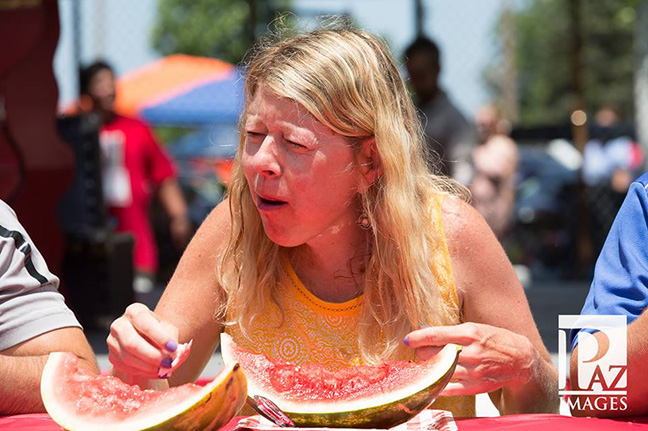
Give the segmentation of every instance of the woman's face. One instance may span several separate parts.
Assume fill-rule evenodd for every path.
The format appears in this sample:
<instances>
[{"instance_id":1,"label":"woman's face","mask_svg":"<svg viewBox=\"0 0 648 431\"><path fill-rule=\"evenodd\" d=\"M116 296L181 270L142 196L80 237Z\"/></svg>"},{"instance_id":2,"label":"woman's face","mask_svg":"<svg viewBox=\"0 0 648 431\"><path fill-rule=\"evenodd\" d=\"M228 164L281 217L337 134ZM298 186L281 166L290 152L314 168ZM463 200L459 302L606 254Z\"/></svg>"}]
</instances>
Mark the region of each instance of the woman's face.
<instances>
[{"instance_id":1,"label":"woman's face","mask_svg":"<svg viewBox=\"0 0 648 431\"><path fill-rule=\"evenodd\" d=\"M246 135L242 158L243 171L248 183L251 195L259 211L266 234L273 242L286 247L321 243L329 245L341 239L351 239L359 228L354 224L359 215L356 202L359 181L352 168L354 155L348 141L319 122L302 106L289 99L275 97L261 86L248 108L244 129Z\"/></svg>"}]
</instances>

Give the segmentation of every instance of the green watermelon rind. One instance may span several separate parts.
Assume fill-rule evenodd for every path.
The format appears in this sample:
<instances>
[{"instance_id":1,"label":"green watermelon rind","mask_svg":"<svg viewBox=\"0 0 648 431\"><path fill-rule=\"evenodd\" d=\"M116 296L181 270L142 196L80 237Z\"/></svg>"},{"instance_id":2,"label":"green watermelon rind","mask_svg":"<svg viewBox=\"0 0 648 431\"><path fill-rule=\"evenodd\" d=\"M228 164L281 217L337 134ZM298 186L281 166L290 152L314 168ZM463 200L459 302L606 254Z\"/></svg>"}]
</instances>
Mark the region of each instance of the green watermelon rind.
<instances>
[{"instance_id":1,"label":"green watermelon rind","mask_svg":"<svg viewBox=\"0 0 648 431\"><path fill-rule=\"evenodd\" d=\"M41 378L41 393L45 408L54 421L64 429L70 431L155 431L178 430L188 431L199 430L216 430L232 419L245 402L247 394L247 383L245 375L238 363L231 363L225 366L214 380L206 385L201 391L188 399L181 401L172 408L162 412L151 410L149 414L131 420L114 422L104 418L100 419L77 416L60 400L62 387L58 385L60 369L69 353L55 352L50 354Z\"/></svg>"},{"instance_id":2,"label":"green watermelon rind","mask_svg":"<svg viewBox=\"0 0 648 431\"><path fill-rule=\"evenodd\" d=\"M383 394L377 395L375 400L371 399L364 399L360 401L311 403L309 402L299 403L268 397L299 427L363 428L371 428L386 429L405 422L415 416L434 402L451 379L457 364L461 346L450 344L442 349L437 356L437 360L429 378L417 383L410 392L406 386L390 396ZM233 342L228 334L222 333L221 338L221 350L225 364L234 360L231 346ZM250 397L257 395L265 396L263 392L257 388L252 378L248 375L248 393Z\"/></svg>"},{"instance_id":3,"label":"green watermelon rind","mask_svg":"<svg viewBox=\"0 0 648 431\"><path fill-rule=\"evenodd\" d=\"M388 429L405 422L414 417L433 403L451 379L457 364L458 355L456 355L451 367L437 380L429 386L413 394L397 400L358 410L353 410L324 413L313 413L286 411L287 415L294 421L297 426L321 427L367 428ZM456 347L457 354L462 348L454 345L449 348Z\"/></svg>"}]
</instances>

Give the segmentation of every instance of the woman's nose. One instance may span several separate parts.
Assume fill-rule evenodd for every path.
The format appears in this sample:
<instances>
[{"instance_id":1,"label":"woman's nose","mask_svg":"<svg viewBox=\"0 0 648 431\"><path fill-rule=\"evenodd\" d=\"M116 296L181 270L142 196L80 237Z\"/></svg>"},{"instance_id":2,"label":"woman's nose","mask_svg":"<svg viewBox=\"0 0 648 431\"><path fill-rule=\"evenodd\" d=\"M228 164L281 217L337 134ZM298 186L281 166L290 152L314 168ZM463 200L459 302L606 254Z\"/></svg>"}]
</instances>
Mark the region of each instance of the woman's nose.
<instances>
[{"instance_id":1,"label":"woman's nose","mask_svg":"<svg viewBox=\"0 0 648 431\"><path fill-rule=\"evenodd\" d=\"M252 163L257 173L267 176L275 176L281 174L281 169L279 161L277 144L274 138L270 135L266 135L261 143L252 157Z\"/></svg>"}]
</instances>

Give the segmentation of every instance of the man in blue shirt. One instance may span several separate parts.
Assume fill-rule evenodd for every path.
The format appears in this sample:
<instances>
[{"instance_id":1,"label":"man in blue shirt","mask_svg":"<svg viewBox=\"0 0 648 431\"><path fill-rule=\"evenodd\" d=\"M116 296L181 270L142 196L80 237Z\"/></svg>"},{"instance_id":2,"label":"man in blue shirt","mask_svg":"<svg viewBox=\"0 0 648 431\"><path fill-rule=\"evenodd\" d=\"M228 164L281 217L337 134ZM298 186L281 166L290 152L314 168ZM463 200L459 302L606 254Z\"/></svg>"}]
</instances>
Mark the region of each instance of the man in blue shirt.
<instances>
[{"instance_id":1,"label":"man in blue shirt","mask_svg":"<svg viewBox=\"0 0 648 431\"><path fill-rule=\"evenodd\" d=\"M597 262L593 282L581 314L622 314L628 316L628 323L632 322L640 316L648 303L648 197L646 189L648 185L648 174L645 174L631 184L624 202L616 217Z\"/></svg>"},{"instance_id":2,"label":"man in blue shirt","mask_svg":"<svg viewBox=\"0 0 648 431\"><path fill-rule=\"evenodd\" d=\"M628 400L628 408L622 411L618 410L587 412L588 415L610 416L619 415L643 415L648 413L648 373L644 373L644 367L648 362L648 313L642 313L648 304L648 174L645 174L631 184L624 202L615 219L596 264L593 282L581 313L585 315L625 315L629 325L627 329ZM571 382L576 381L577 365L576 360L578 347L574 346L571 360ZM596 332L595 336L603 352L607 348L607 338ZM575 330L572 334L572 342L577 334Z\"/></svg>"}]
</instances>

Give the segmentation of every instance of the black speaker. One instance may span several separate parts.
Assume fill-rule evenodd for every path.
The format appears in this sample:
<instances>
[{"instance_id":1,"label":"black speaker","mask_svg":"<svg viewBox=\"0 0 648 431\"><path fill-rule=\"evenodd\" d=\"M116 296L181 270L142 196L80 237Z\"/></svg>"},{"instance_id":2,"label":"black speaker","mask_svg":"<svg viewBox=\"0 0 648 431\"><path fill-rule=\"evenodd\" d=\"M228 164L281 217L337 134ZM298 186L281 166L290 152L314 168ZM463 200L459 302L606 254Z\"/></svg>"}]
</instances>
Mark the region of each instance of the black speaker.
<instances>
[{"instance_id":1,"label":"black speaker","mask_svg":"<svg viewBox=\"0 0 648 431\"><path fill-rule=\"evenodd\" d=\"M70 306L85 329L96 330L105 330L113 320L122 314L127 306L134 302L133 281L134 276L133 261L133 237L129 234L113 234L108 237L107 242L97 243L76 240L68 241L64 259L62 277L67 290L67 301Z\"/></svg>"},{"instance_id":2,"label":"black speaker","mask_svg":"<svg viewBox=\"0 0 648 431\"><path fill-rule=\"evenodd\" d=\"M101 152L99 140L100 120L96 114L85 114L76 116L65 117L58 119L58 130L61 137L73 150L76 158L73 182L71 186L62 198L59 207L59 218L65 235L88 240L92 242L100 242L104 240L107 233L107 216L103 199L101 169Z\"/></svg>"},{"instance_id":3,"label":"black speaker","mask_svg":"<svg viewBox=\"0 0 648 431\"><path fill-rule=\"evenodd\" d=\"M66 299L85 329L106 329L112 320L119 316L130 303L134 302L133 283L134 274L133 261L133 238L131 234L114 232L109 224L103 197L101 171L101 152L99 140L100 121L97 115L89 114L58 119L58 129L62 139L70 145L76 156L73 183L60 202L59 215L66 239L66 247L61 278L67 292Z\"/></svg>"}]
</instances>

